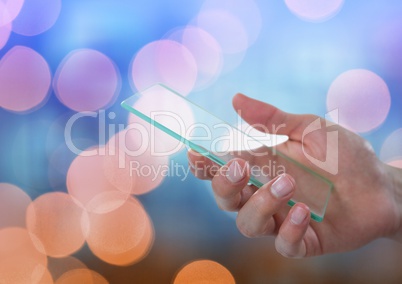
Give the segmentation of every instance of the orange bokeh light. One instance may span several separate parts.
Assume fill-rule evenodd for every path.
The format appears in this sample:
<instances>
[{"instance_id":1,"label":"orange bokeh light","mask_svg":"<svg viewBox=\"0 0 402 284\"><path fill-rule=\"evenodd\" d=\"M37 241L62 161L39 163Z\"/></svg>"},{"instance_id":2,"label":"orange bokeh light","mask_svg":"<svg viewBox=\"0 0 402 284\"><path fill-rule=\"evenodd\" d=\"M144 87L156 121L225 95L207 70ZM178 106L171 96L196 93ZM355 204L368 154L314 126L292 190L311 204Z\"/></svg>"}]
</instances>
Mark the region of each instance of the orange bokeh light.
<instances>
[{"instance_id":1,"label":"orange bokeh light","mask_svg":"<svg viewBox=\"0 0 402 284\"><path fill-rule=\"evenodd\" d=\"M87 269L86 265L76 258L71 256L67 256L69 257L61 258L49 258L48 263L48 269L52 276L55 280L60 278L63 274L71 270L78 269Z\"/></svg>"},{"instance_id":2,"label":"orange bokeh light","mask_svg":"<svg viewBox=\"0 0 402 284\"><path fill-rule=\"evenodd\" d=\"M63 274L60 278L56 280L55 284L68 284L75 283L96 284L105 284L109 283L103 276L96 272L88 269L75 269L67 272Z\"/></svg>"},{"instance_id":3,"label":"orange bokeh light","mask_svg":"<svg viewBox=\"0 0 402 284\"><path fill-rule=\"evenodd\" d=\"M235 282L234 278L231 274L225 267L218 263L210 260L198 260L188 264L181 269L175 277L174 284L202 283L215 284L234 284Z\"/></svg>"},{"instance_id":4,"label":"orange bokeh light","mask_svg":"<svg viewBox=\"0 0 402 284\"><path fill-rule=\"evenodd\" d=\"M35 240L35 246L32 240L30 234L26 229L21 228L11 227L11 228L0 229L0 275L1 283L49 283L46 281L41 282L42 278L46 280L46 273L47 259L46 255L38 251L36 247L40 245L38 240Z\"/></svg>"},{"instance_id":5,"label":"orange bokeh light","mask_svg":"<svg viewBox=\"0 0 402 284\"><path fill-rule=\"evenodd\" d=\"M132 186L135 181L130 175L129 168L124 164L120 169L119 163L124 156L121 151L110 152L104 147L87 149L76 157L70 166L67 176L67 187L68 191L73 198L89 212L104 213L113 210L122 205L129 196Z\"/></svg>"},{"instance_id":6,"label":"orange bokeh light","mask_svg":"<svg viewBox=\"0 0 402 284\"><path fill-rule=\"evenodd\" d=\"M35 274L31 283L46 284L52 284L54 283L53 278L51 274L48 269L47 269L43 267L41 269L37 271L38 275L42 275L40 279L41 280L36 281L35 278Z\"/></svg>"},{"instance_id":7,"label":"orange bokeh light","mask_svg":"<svg viewBox=\"0 0 402 284\"><path fill-rule=\"evenodd\" d=\"M0 228L13 227L20 227L25 228L25 217L27 208L31 202L31 198L22 190L16 186L6 183L0 183Z\"/></svg>"},{"instance_id":8,"label":"orange bokeh light","mask_svg":"<svg viewBox=\"0 0 402 284\"><path fill-rule=\"evenodd\" d=\"M129 125L126 129L118 133L109 140L107 148L113 147L112 144L113 144L124 153L126 161L129 165L130 171L129 175L134 179L131 190L131 194L138 195L148 193L160 185L163 181L165 177L160 169L167 168L169 161L169 157L165 155L153 155L150 149L149 142L142 137L139 136L139 132L134 128ZM145 142L147 148L143 151L139 149L143 147Z\"/></svg>"},{"instance_id":9,"label":"orange bokeh light","mask_svg":"<svg viewBox=\"0 0 402 284\"><path fill-rule=\"evenodd\" d=\"M85 241L85 237L81 226L83 217L86 212L74 202L68 194L60 192L53 192L42 195L31 203L27 210L27 228L34 236L40 240L43 245L43 252L52 257L65 257L75 252L81 248Z\"/></svg>"},{"instance_id":10,"label":"orange bokeh light","mask_svg":"<svg viewBox=\"0 0 402 284\"><path fill-rule=\"evenodd\" d=\"M89 213L89 232L87 238L87 242L92 252L98 257L104 261L111 264L123 266L130 265L142 259L149 251L153 243L154 235L153 226L149 217L140 202L135 197L130 197L124 204L115 210L104 214Z\"/></svg>"}]
</instances>

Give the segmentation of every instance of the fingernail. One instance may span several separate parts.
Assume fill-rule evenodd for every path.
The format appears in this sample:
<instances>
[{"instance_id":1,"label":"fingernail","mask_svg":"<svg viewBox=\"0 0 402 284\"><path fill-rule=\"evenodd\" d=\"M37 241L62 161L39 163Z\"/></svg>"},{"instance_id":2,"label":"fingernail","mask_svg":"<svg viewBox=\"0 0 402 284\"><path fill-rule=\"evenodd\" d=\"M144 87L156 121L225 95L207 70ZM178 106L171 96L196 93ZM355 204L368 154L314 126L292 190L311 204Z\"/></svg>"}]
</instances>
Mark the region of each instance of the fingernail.
<instances>
[{"instance_id":1,"label":"fingernail","mask_svg":"<svg viewBox=\"0 0 402 284\"><path fill-rule=\"evenodd\" d=\"M244 178L246 167L249 165L246 163L243 168L237 161L235 161L231 163L226 173L226 176L228 180L232 183L237 183L241 181Z\"/></svg>"},{"instance_id":2,"label":"fingernail","mask_svg":"<svg viewBox=\"0 0 402 284\"><path fill-rule=\"evenodd\" d=\"M298 206L293 211L290 220L293 224L298 225L300 225L306 218L308 214L308 212L307 210L303 208Z\"/></svg>"},{"instance_id":3,"label":"fingernail","mask_svg":"<svg viewBox=\"0 0 402 284\"><path fill-rule=\"evenodd\" d=\"M281 198L289 194L293 189L293 184L290 180L286 175L282 175L272 184L271 189L271 191L274 196L278 198Z\"/></svg>"}]
</instances>

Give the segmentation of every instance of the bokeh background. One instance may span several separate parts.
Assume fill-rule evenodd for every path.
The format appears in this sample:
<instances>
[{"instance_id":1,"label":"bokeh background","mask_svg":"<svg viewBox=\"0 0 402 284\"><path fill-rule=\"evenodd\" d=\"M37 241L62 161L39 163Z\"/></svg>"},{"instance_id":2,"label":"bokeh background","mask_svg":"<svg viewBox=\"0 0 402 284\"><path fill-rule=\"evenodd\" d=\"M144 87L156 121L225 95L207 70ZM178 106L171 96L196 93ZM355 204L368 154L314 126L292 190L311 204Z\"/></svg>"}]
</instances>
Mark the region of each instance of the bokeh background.
<instances>
[{"instance_id":1,"label":"bokeh background","mask_svg":"<svg viewBox=\"0 0 402 284\"><path fill-rule=\"evenodd\" d=\"M301 260L285 259L275 252L272 238L247 239L237 231L234 216L220 211L213 200L209 182L167 173L173 167L187 168L186 151L182 150L168 157L154 157L148 152L134 159L143 165L164 168L166 173L151 178L139 175L131 177L127 169L117 167L121 157L129 158L120 146L132 149L140 146L136 132L124 128L136 119L119 106L121 101L156 82L163 82L230 123L236 123L236 116L231 107L231 97L239 91L293 113L313 113L324 117L329 111L337 110L340 124L360 134L370 142L380 159L397 167L402 167L402 1L289 0L281 1L223 0L166 1L146 0L0 0L0 283L153 283L183 283L201 276L213 283L395 283L402 281L402 247L388 240L378 240L356 251ZM155 95L149 103L164 99Z\"/></svg>"}]
</instances>

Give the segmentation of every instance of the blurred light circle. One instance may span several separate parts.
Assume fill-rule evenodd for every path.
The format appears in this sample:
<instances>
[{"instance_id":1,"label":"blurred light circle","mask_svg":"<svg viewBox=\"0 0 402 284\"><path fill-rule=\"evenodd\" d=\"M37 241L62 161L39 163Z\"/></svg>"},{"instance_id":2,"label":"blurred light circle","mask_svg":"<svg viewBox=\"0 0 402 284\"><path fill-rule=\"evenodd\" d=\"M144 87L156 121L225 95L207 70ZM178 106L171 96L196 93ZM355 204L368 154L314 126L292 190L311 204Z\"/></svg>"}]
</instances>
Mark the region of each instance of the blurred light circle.
<instances>
[{"instance_id":1,"label":"blurred light circle","mask_svg":"<svg viewBox=\"0 0 402 284\"><path fill-rule=\"evenodd\" d=\"M216 10L227 11L237 17L241 22L247 34L248 44L249 46L254 43L257 39L261 31L262 23L262 19L261 14L259 8L254 0L237 0L235 4L230 0L222 0L218 1L214 0L206 0L202 6L201 11Z\"/></svg>"},{"instance_id":2,"label":"blurred light circle","mask_svg":"<svg viewBox=\"0 0 402 284\"><path fill-rule=\"evenodd\" d=\"M19 14L24 3L24 0L1 0L0 3L0 27L8 24L12 22L17 16Z\"/></svg>"},{"instance_id":3,"label":"blurred light circle","mask_svg":"<svg viewBox=\"0 0 402 284\"><path fill-rule=\"evenodd\" d=\"M169 157L165 155L152 155L148 139L146 137L142 137L136 128L132 127L134 124L129 124L126 129L118 133L110 139L108 143L115 143L125 154L127 161L129 161L130 175L135 181L132 186L131 193L137 195L144 194L149 192L156 188L161 184L165 177L163 170L168 168L169 164ZM145 146L144 150L141 148Z\"/></svg>"},{"instance_id":4,"label":"blurred light circle","mask_svg":"<svg viewBox=\"0 0 402 284\"><path fill-rule=\"evenodd\" d=\"M230 271L220 264L214 261L208 260L198 260L190 263L183 267L177 274L174 280L174 284L200 283L221 284L235 284L235 280Z\"/></svg>"},{"instance_id":5,"label":"blurred light circle","mask_svg":"<svg viewBox=\"0 0 402 284\"><path fill-rule=\"evenodd\" d=\"M368 46L373 54L377 54L381 56L373 56L374 64L381 68L381 72L387 77L398 82L402 79L402 52L401 54L402 46L402 17L392 17L386 21L381 21L372 32L371 40Z\"/></svg>"},{"instance_id":6,"label":"blurred light circle","mask_svg":"<svg viewBox=\"0 0 402 284\"><path fill-rule=\"evenodd\" d=\"M381 148L380 153L380 159L385 162L402 159L402 128L400 128L391 133L385 140Z\"/></svg>"},{"instance_id":7,"label":"blurred light circle","mask_svg":"<svg viewBox=\"0 0 402 284\"><path fill-rule=\"evenodd\" d=\"M145 46L137 53L132 62L131 67L131 78L136 89L141 91L157 83L164 83L177 91L184 96L190 93L194 87L197 77L197 64L191 52L186 47L179 43L171 40L160 40L149 43Z\"/></svg>"},{"instance_id":8,"label":"blurred light circle","mask_svg":"<svg viewBox=\"0 0 402 284\"><path fill-rule=\"evenodd\" d=\"M203 89L207 87L215 81L221 72L223 63L223 57L221 47L214 37L204 30L194 26L188 26L174 32L169 38L173 39L177 38L193 55L197 65L198 73L196 83L194 89L197 90Z\"/></svg>"},{"instance_id":9,"label":"blurred light circle","mask_svg":"<svg viewBox=\"0 0 402 284\"><path fill-rule=\"evenodd\" d=\"M215 5L207 3L205 7L209 7L212 8L213 6L222 7L219 9L204 9L199 14L192 22L196 26L204 30L213 36L220 46L223 54L223 64L221 72L223 75L236 69L242 62L246 54L247 49L251 44L247 31L245 27L245 23L240 20L239 17L244 18L245 12L241 17L241 13L237 13L239 8L230 9L227 1L220 2L216 1ZM235 14L231 13L233 9L236 13ZM230 6L237 6L237 4Z\"/></svg>"},{"instance_id":10,"label":"blurred light circle","mask_svg":"<svg viewBox=\"0 0 402 284\"><path fill-rule=\"evenodd\" d=\"M5 54L0 63L0 106L10 111L23 112L39 107L43 103L49 92L51 80L51 74L48 64L42 56L32 49L24 46L15 46Z\"/></svg>"},{"instance_id":11,"label":"blurred light circle","mask_svg":"<svg viewBox=\"0 0 402 284\"><path fill-rule=\"evenodd\" d=\"M125 161L120 159L123 155L119 152L113 153L109 153L105 147L91 148L79 154L71 164L67 174L67 188L69 193L79 205L83 206L88 212L106 213L122 205L128 198L135 181L130 175L130 170ZM120 169L119 165L121 161L125 163Z\"/></svg>"},{"instance_id":12,"label":"blurred light circle","mask_svg":"<svg viewBox=\"0 0 402 284\"><path fill-rule=\"evenodd\" d=\"M388 162L387 164L394 167L401 168L402 168L402 159L398 160L396 160Z\"/></svg>"},{"instance_id":13,"label":"blurred light circle","mask_svg":"<svg viewBox=\"0 0 402 284\"><path fill-rule=\"evenodd\" d=\"M78 269L85 269L87 268L85 264L75 257L69 256L66 257L62 258L49 258L48 263L48 269L52 276L55 280L59 279L63 274L71 270Z\"/></svg>"},{"instance_id":14,"label":"blurred light circle","mask_svg":"<svg viewBox=\"0 0 402 284\"><path fill-rule=\"evenodd\" d=\"M24 0L24 3L20 12L18 16L14 20L12 24L12 28L13 32L23 35L28 36L32 36L37 35L46 31L52 27L56 21L60 13L61 9L61 0Z\"/></svg>"},{"instance_id":15,"label":"blurred light circle","mask_svg":"<svg viewBox=\"0 0 402 284\"><path fill-rule=\"evenodd\" d=\"M117 96L120 89L120 77L117 68L110 58L98 51L90 49L80 49L72 52L67 55L59 66L56 73L53 84L55 92L61 102L69 108L75 111L94 111L106 108L113 104Z\"/></svg>"},{"instance_id":16,"label":"blurred light circle","mask_svg":"<svg viewBox=\"0 0 402 284\"><path fill-rule=\"evenodd\" d=\"M48 158L49 162L48 172L49 180L51 186L56 189L62 187L60 186L65 186L66 178L68 170L72 162L78 155L71 151L66 143L61 143L55 150L50 153ZM79 149L86 149L96 144L93 140L87 139L72 139L72 144Z\"/></svg>"},{"instance_id":17,"label":"blurred light circle","mask_svg":"<svg viewBox=\"0 0 402 284\"><path fill-rule=\"evenodd\" d=\"M367 132L376 128L384 122L388 114L391 103L391 97L387 86L383 79L371 71L362 69L354 69L343 73L334 80L329 89L327 96L327 111L338 109L339 120L339 124L348 129L357 132Z\"/></svg>"},{"instance_id":18,"label":"blurred light circle","mask_svg":"<svg viewBox=\"0 0 402 284\"><path fill-rule=\"evenodd\" d=\"M193 113L191 108L187 101L178 96L171 91L158 84L140 93L142 97L134 103L133 108L146 115L153 118L156 122L160 123L169 129L170 131L185 137L191 126L195 123ZM183 143L167 134L163 131L152 125L135 115L130 113L129 118L130 127L134 129L138 128L142 130L142 135L147 136L150 140L145 140L141 143L149 143L148 146L152 155L172 155L185 148Z\"/></svg>"},{"instance_id":19,"label":"blurred light circle","mask_svg":"<svg viewBox=\"0 0 402 284\"><path fill-rule=\"evenodd\" d=\"M26 221L29 232L39 239L43 245L44 251L48 256L57 257L64 257L72 254L81 248L85 241L85 237L81 225L84 213L83 209L76 205L68 194L60 192L52 192L40 196L32 202L27 211L27 217Z\"/></svg>"},{"instance_id":20,"label":"blurred light circle","mask_svg":"<svg viewBox=\"0 0 402 284\"><path fill-rule=\"evenodd\" d=\"M31 202L31 198L22 190L16 186L11 184L5 183L0 183L0 228L13 227L20 227L25 228L25 221L26 211Z\"/></svg>"},{"instance_id":21,"label":"blurred light circle","mask_svg":"<svg viewBox=\"0 0 402 284\"><path fill-rule=\"evenodd\" d=\"M33 281L30 283L47 284L52 284L54 283L53 278L49 270L44 267L38 266L38 267L34 273L34 275L32 278ZM37 279L38 279L38 281L34 280Z\"/></svg>"},{"instance_id":22,"label":"blurred light circle","mask_svg":"<svg viewBox=\"0 0 402 284\"><path fill-rule=\"evenodd\" d=\"M287 6L291 12L300 18L307 21L316 22L321 22L329 19L335 16L339 12L343 5L344 0L328 0L324 1L320 0L284 0Z\"/></svg>"},{"instance_id":23,"label":"blurred light circle","mask_svg":"<svg viewBox=\"0 0 402 284\"><path fill-rule=\"evenodd\" d=\"M130 197L123 205L113 211L103 214L89 213L89 233L87 237L87 242L92 252L98 257L104 261L111 264L123 266L130 265L139 261L146 256L153 243L154 235L153 226L151 221L141 203L133 197Z\"/></svg>"},{"instance_id":24,"label":"blurred light circle","mask_svg":"<svg viewBox=\"0 0 402 284\"><path fill-rule=\"evenodd\" d=\"M68 284L75 283L96 284L107 284L109 283L103 276L96 272L92 270L86 269L74 269L69 271L68 271L55 281L55 284Z\"/></svg>"},{"instance_id":25,"label":"blurred light circle","mask_svg":"<svg viewBox=\"0 0 402 284\"><path fill-rule=\"evenodd\" d=\"M229 12L225 10L203 10L197 17L196 22L198 27L206 31L212 35L217 41L221 47L224 53L236 53L241 52L247 49L249 45L248 36L244 26L242 22L236 16Z\"/></svg>"},{"instance_id":26,"label":"blurred light circle","mask_svg":"<svg viewBox=\"0 0 402 284\"><path fill-rule=\"evenodd\" d=\"M11 31L11 24L7 24L3 26L0 26L0 49L1 49L7 44ZM1 3L0 6L1 8Z\"/></svg>"},{"instance_id":27,"label":"blurred light circle","mask_svg":"<svg viewBox=\"0 0 402 284\"><path fill-rule=\"evenodd\" d=\"M0 278L2 283L44 283L40 281L45 276L47 263L47 259L46 255L38 251L31 238L30 234L26 229L12 227L8 228L0 229Z\"/></svg>"}]
</instances>

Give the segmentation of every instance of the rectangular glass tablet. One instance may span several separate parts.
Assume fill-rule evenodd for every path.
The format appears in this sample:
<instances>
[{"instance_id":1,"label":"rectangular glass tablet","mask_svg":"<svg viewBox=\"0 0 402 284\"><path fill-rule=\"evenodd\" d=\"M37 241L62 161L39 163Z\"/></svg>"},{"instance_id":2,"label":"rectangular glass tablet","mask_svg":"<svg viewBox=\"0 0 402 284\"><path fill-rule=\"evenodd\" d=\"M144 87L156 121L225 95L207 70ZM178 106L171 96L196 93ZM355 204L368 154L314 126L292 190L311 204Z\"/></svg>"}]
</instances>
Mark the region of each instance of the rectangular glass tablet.
<instances>
[{"instance_id":1,"label":"rectangular glass tablet","mask_svg":"<svg viewBox=\"0 0 402 284\"><path fill-rule=\"evenodd\" d=\"M276 150L274 146L268 146L257 137L244 132L215 116L163 84L156 84L147 89L136 94L122 102L122 106L130 112L198 152L221 166L225 164L235 157L240 157L247 160L250 166L252 175L249 182L259 188L276 176L285 172L293 176L296 182L295 194L289 202L290 207L298 202L302 202L309 206L312 219L319 222L323 220L325 212L333 185L329 180L280 152ZM148 99L148 104L140 102Z\"/></svg>"}]
</instances>

